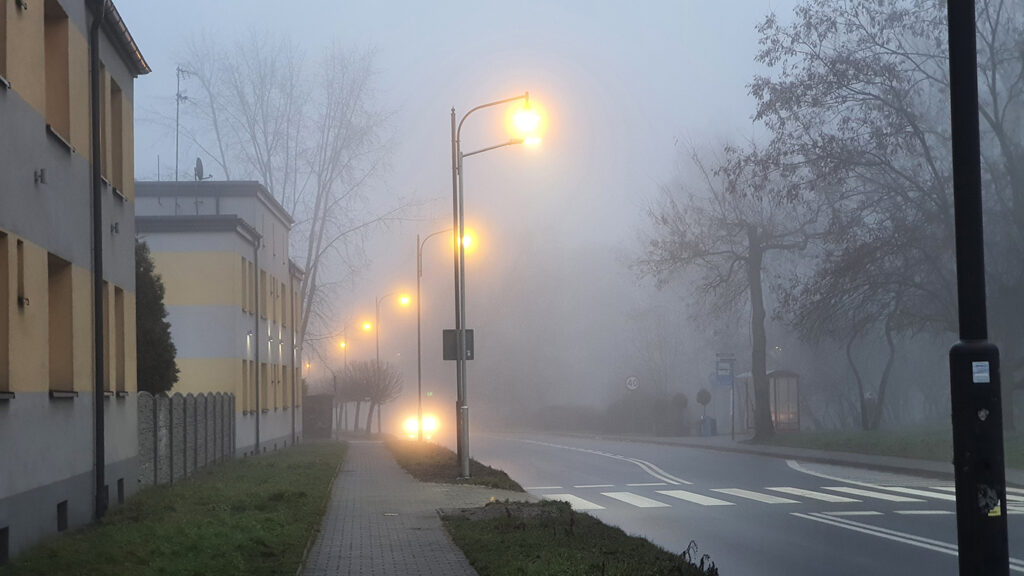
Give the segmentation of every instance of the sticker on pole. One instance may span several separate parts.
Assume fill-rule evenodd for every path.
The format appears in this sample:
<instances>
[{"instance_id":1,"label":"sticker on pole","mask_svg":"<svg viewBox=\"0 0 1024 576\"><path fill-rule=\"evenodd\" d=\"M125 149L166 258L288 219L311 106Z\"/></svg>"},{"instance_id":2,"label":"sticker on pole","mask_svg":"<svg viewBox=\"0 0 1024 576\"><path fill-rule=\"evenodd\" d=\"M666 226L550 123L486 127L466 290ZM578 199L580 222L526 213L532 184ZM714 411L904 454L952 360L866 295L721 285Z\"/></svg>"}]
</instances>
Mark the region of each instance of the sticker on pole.
<instances>
[{"instance_id":1,"label":"sticker on pole","mask_svg":"<svg viewBox=\"0 0 1024 576\"><path fill-rule=\"evenodd\" d=\"M972 379L973 383L990 383L991 380L990 375L990 366L989 362L985 361L983 362L972 362Z\"/></svg>"},{"instance_id":2,"label":"sticker on pole","mask_svg":"<svg viewBox=\"0 0 1024 576\"><path fill-rule=\"evenodd\" d=\"M636 376L632 376L627 378L625 384L627 389L631 391L638 389L639 385L639 380Z\"/></svg>"}]
</instances>

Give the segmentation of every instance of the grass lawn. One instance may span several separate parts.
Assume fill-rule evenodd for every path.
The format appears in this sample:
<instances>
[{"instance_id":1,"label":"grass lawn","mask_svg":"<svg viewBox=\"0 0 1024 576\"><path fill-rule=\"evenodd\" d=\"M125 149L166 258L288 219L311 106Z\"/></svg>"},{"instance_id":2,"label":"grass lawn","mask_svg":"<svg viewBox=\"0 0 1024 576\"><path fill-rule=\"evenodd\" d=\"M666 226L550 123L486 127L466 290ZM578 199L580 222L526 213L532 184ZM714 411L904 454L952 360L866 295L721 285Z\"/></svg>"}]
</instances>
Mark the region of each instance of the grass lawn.
<instances>
[{"instance_id":1,"label":"grass lawn","mask_svg":"<svg viewBox=\"0 0 1024 576\"><path fill-rule=\"evenodd\" d=\"M814 449L894 456L950 462L952 458L952 433L950 428L932 428L913 430L840 431L820 432L778 433L770 443L774 445ZM1005 462L1008 468L1024 469L1024 432L1018 431L1004 435Z\"/></svg>"},{"instance_id":2,"label":"grass lawn","mask_svg":"<svg viewBox=\"0 0 1024 576\"><path fill-rule=\"evenodd\" d=\"M603 575L608 576L717 576L718 570L708 561L696 558L697 553L680 555L671 554L642 538L629 536L619 529L608 526L590 515L573 512L568 504L563 502L544 501L537 503L492 503L484 508L446 515L442 518L452 537L481 576ZM699 566L690 561L691 557L705 567Z\"/></svg>"},{"instance_id":3,"label":"grass lawn","mask_svg":"<svg viewBox=\"0 0 1024 576\"><path fill-rule=\"evenodd\" d=\"M182 484L146 488L122 506L114 507L102 523L57 537L23 554L0 570L0 576L31 575L108 576L139 575L294 575L311 534L321 519L335 473L344 455L344 446L336 443L309 443L266 455L230 461L201 472Z\"/></svg>"},{"instance_id":4,"label":"grass lawn","mask_svg":"<svg viewBox=\"0 0 1024 576\"><path fill-rule=\"evenodd\" d=\"M480 485L493 488L523 492L523 488L504 472L482 464L470 458L470 479L459 478L460 472L456 454L444 446L432 443L401 439L389 439L386 444L401 467L418 480L426 482Z\"/></svg>"}]
</instances>

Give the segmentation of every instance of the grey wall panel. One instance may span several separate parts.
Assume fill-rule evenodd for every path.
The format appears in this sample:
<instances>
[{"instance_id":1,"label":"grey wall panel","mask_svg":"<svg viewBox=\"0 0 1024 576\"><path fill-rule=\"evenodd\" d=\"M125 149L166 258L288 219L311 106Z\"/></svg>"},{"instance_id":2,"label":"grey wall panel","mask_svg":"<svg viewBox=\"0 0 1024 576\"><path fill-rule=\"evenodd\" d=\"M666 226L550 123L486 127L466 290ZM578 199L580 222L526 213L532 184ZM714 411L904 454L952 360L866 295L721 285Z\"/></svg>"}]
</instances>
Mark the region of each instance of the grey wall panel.
<instances>
[{"instance_id":1,"label":"grey wall panel","mask_svg":"<svg viewBox=\"0 0 1024 576\"><path fill-rule=\"evenodd\" d=\"M137 401L138 415L138 459L139 465L138 478L139 484L148 485L155 483L154 473L155 443L154 399L152 395L147 392L139 392Z\"/></svg>"},{"instance_id":2,"label":"grey wall panel","mask_svg":"<svg viewBox=\"0 0 1024 576\"><path fill-rule=\"evenodd\" d=\"M171 454L172 482L177 482L185 477L184 460L185 449L184 426L184 398L179 394L174 394L171 398Z\"/></svg>"},{"instance_id":3,"label":"grey wall panel","mask_svg":"<svg viewBox=\"0 0 1024 576\"><path fill-rule=\"evenodd\" d=\"M156 461L158 483L162 484L171 482L171 456L170 452L171 444L171 405L170 398L165 394L156 395L157 409L157 425L158 429L156 447L157 456Z\"/></svg>"}]
</instances>

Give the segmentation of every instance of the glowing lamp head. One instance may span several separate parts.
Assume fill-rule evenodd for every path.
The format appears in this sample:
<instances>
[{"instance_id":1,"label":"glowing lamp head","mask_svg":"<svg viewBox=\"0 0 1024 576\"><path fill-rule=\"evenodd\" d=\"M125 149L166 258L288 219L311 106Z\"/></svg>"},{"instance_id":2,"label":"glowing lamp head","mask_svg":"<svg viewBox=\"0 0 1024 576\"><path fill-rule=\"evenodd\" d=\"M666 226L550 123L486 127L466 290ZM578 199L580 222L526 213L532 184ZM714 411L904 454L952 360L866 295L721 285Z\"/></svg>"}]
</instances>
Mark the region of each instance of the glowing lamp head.
<instances>
[{"instance_id":1,"label":"glowing lamp head","mask_svg":"<svg viewBox=\"0 0 1024 576\"><path fill-rule=\"evenodd\" d=\"M372 328L372 324L369 322L364 322L361 328L365 331L370 331Z\"/></svg>"},{"instance_id":2,"label":"glowing lamp head","mask_svg":"<svg viewBox=\"0 0 1024 576\"><path fill-rule=\"evenodd\" d=\"M406 295L402 295L399 300L400 304L404 306L406 306L410 304L411 300L410 296Z\"/></svg>"},{"instance_id":3,"label":"glowing lamp head","mask_svg":"<svg viewBox=\"0 0 1024 576\"><path fill-rule=\"evenodd\" d=\"M339 347L343 349L347 347L347 343L345 341L341 341L340 343L339 341Z\"/></svg>"},{"instance_id":4,"label":"glowing lamp head","mask_svg":"<svg viewBox=\"0 0 1024 576\"><path fill-rule=\"evenodd\" d=\"M531 134L537 131L540 121L540 117L529 105L514 113L513 118L514 125L519 132L525 134Z\"/></svg>"}]
</instances>

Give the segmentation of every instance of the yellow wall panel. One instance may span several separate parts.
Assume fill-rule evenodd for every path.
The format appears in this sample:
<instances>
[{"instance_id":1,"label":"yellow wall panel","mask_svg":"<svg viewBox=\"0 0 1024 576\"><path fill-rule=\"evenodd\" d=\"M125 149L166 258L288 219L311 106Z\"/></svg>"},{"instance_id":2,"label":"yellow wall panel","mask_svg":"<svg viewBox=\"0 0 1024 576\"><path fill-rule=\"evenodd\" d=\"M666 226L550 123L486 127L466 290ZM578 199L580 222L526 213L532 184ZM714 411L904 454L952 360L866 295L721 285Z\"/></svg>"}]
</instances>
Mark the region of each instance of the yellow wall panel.
<instances>
[{"instance_id":1,"label":"yellow wall panel","mask_svg":"<svg viewBox=\"0 0 1024 576\"><path fill-rule=\"evenodd\" d=\"M70 134L66 135L78 154L91 160L90 147L90 99L89 76L89 51L86 39L75 26L69 26L70 30L68 42L69 46L69 82L70 112Z\"/></svg>"},{"instance_id":2,"label":"yellow wall panel","mask_svg":"<svg viewBox=\"0 0 1024 576\"><path fill-rule=\"evenodd\" d=\"M40 72L44 66L44 14L41 2L35 4L34 9L25 10L12 7L9 13L8 28L8 73L7 78L12 84L13 89L41 115L45 117L46 106L45 93L45 75Z\"/></svg>"},{"instance_id":3,"label":"yellow wall panel","mask_svg":"<svg viewBox=\"0 0 1024 576\"><path fill-rule=\"evenodd\" d=\"M94 375L93 364L93 330L92 309L93 305L92 292L92 275L90 271L73 265L72 270L73 341L74 359L74 389L80 392L93 390Z\"/></svg>"},{"instance_id":4,"label":"yellow wall panel","mask_svg":"<svg viewBox=\"0 0 1024 576\"><path fill-rule=\"evenodd\" d=\"M177 358L176 362L179 369L179 380L171 392L185 394L214 393L218 392L234 394L236 398L240 397L241 375L238 358L191 359ZM241 411L241 402L236 402L237 411Z\"/></svg>"},{"instance_id":5,"label":"yellow wall panel","mask_svg":"<svg viewBox=\"0 0 1024 576\"><path fill-rule=\"evenodd\" d=\"M27 241L23 241L24 296L28 299L28 305L15 308L10 318L11 336L11 390L17 392L47 392L49 388L49 355L48 336L49 332L47 315L48 297L47 277L48 273L47 254L45 250ZM17 275L17 250L15 250L15 257L12 263L12 272ZM16 238L11 243L16 245Z\"/></svg>"},{"instance_id":6,"label":"yellow wall panel","mask_svg":"<svg viewBox=\"0 0 1024 576\"><path fill-rule=\"evenodd\" d=\"M165 306L240 306L237 272L239 265L236 260L239 256L235 253L219 252L156 252L152 254L157 274L161 275L165 288Z\"/></svg>"},{"instance_id":7,"label":"yellow wall panel","mask_svg":"<svg viewBox=\"0 0 1024 576\"><path fill-rule=\"evenodd\" d=\"M137 335L136 320L136 298L135 293L125 292L126 317L125 318L125 350L126 358L125 391L132 393L137 391L137 358L136 339Z\"/></svg>"}]
</instances>

